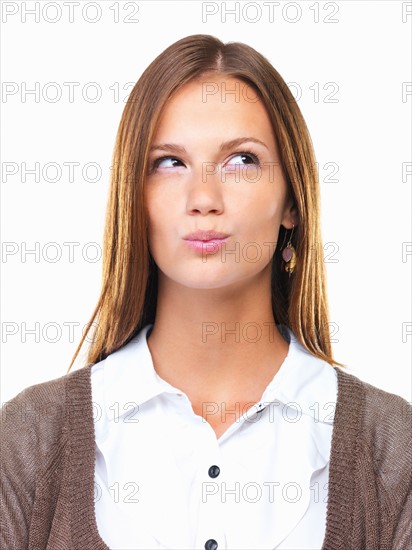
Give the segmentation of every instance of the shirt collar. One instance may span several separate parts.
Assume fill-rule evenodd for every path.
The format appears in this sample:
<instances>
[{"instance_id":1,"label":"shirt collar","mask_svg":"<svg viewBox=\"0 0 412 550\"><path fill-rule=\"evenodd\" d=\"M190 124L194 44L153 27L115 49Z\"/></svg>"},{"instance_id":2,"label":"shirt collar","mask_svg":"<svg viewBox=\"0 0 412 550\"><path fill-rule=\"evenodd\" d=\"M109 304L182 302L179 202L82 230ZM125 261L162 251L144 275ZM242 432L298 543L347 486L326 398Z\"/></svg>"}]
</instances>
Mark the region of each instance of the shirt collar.
<instances>
[{"instance_id":1,"label":"shirt collar","mask_svg":"<svg viewBox=\"0 0 412 550\"><path fill-rule=\"evenodd\" d=\"M333 424L337 393L336 373L334 368L325 361L312 355L299 343L289 328L279 323L278 327L281 333L289 343L288 353L277 373L266 388L258 405L279 402L295 410L295 415L307 414L314 418L315 422ZM113 417L113 407L116 403L120 416L130 411L131 407L136 407L164 392L183 393L180 389L173 386L164 380L156 373L147 341L147 335L154 324L148 324L128 343L105 359L103 367L104 405L109 419ZM293 411L289 411L290 417L293 420Z\"/></svg>"},{"instance_id":2,"label":"shirt collar","mask_svg":"<svg viewBox=\"0 0 412 550\"><path fill-rule=\"evenodd\" d=\"M132 406L138 406L166 391L177 393L180 391L161 378L155 371L152 358L146 338L153 325L148 324L131 340L117 351L109 355L104 361L104 399L107 416L112 419L111 407L116 404L121 416L129 411Z\"/></svg>"},{"instance_id":3,"label":"shirt collar","mask_svg":"<svg viewBox=\"0 0 412 550\"><path fill-rule=\"evenodd\" d=\"M288 353L276 374L265 390L261 402L271 402L278 401L296 410L296 416L303 414L311 416L316 423L333 424L337 397L337 378L335 369L327 362L313 355L300 344L291 330L284 325L278 325L280 332L289 343Z\"/></svg>"}]
</instances>

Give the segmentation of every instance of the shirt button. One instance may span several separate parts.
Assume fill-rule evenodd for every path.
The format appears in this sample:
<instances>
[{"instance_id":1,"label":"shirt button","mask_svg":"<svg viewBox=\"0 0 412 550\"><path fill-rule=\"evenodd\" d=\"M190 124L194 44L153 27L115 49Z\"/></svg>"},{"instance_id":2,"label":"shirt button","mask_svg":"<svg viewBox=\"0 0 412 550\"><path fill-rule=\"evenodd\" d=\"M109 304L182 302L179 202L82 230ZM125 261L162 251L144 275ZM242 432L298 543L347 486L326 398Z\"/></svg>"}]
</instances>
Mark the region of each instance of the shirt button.
<instances>
[{"instance_id":1,"label":"shirt button","mask_svg":"<svg viewBox=\"0 0 412 550\"><path fill-rule=\"evenodd\" d=\"M211 478L217 478L220 473L220 469L217 465L213 465L209 468L208 473Z\"/></svg>"},{"instance_id":2,"label":"shirt button","mask_svg":"<svg viewBox=\"0 0 412 550\"><path fill-rule=\"evenodd\" d=\"M218 546L218 545L217 541L213 539L210 539L206 541L205 546L205 550L217 550Z\"/></svg>"}]
</instances>

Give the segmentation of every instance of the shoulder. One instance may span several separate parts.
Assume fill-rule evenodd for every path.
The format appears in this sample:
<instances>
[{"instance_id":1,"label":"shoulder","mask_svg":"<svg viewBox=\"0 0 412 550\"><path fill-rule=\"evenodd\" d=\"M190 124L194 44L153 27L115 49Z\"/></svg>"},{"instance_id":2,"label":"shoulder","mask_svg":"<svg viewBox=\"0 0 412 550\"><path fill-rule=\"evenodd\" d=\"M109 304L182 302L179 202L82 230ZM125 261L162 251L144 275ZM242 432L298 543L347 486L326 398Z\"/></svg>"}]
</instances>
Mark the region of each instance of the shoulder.
<instances>
[{"instance_id":1,"label":"shoulder","mask_svg":"<svg viewBox=\"0 0 412 550\"><path fill-rule=\"evenodd\" d=\"M62 461L69 449L68 441L73 437L73 426L77 426L78 420L86 416L88 420L93 417L86 414L92 407L91 400L87 398L89 394L89 386L90 372L88 368L82 368L54 379L27 387L3 405L0 412L1 446L0 445L2 493L12 495L14 490L19 491L27 501L33 502L36 486L54 475L60 475ZM79 430L85 422L82 420Z\"/></svg>"},{"instance_id":2,"label":"shoulder","mask_svg":"<svg viewBox=\"0 0 412 550\"><path fill-rule=\"evenodd\" d=\"M72 393L76 385L83 387L88 383L89 373L87 368L82 368L51 380L29 386L21 391L11 399L3 404L0 415L0 421L2 437L16 445L23 442L23 435L28 435L29 439L38 441L40 436L44 442L48 438L51 445L58 433L63 429L67 415L68 399L68 392Z\"/></svg>"},{"instance_id":3,"label":"shoulder","mask_svg":"<svg viewBox=\"0 0 412 550\"><path fill-rule=\"evenodd\" d=\"M56 500L59 496L64 471L69 451L71 447L68 443L73 431L71 426L76 423L76 417L82 417L84 406L78 406L81 400L89 407L89 400L84 398L88 391L89 369L80 369L57 378L27 387L2 405L0 416L1 437L0 454L0 511L1 525L0 546L10 548L27 548L29 536L33 535L31 527L34 512L45 514L43 519L53 517Z\"/></svg>"},{"instance_id":4,"label":"shoulder","mask_svg":"<svg viewBox=\"0 0 412 550\"><path fill-rule=\"evenodd\" d=\"M385 391L337 367L339 392L336 411L342 430L353 431L353 441L357 449L357 458L360 468L368 460L373 466L374 473L381 483L390 491L397 489L408 492L412 490L412 470L409 466L412 462L412 405L399 395Z\"/></svg>"},{"instance_id":5,"label":"shoulder","mask_svg":"<svg viewBox=\"0 0 412 550\"><path fill-rule=\"evenodd\" d=\"M399 395L388 392L362 380L364 391L364 398L363 429L368 436L373 453L376 468L385 473L390 470L395 469L406 474L405 482L409 479L412 485L412 470L410 466L412 462L412 405Z\"/></svg>"},{"instance_id":6,"label":"shoulder","mask_svg":"<svg viewBox=\"0 0 412 550\"><path fill-rule=\"evenodd\" d=\"M14 408L16 411L18 405L26 406L26 411L29 415L32 410L43 409L48 407L53 408L53 406L62 410L64 407L67 388L77 381L84 380L87 376L87 368L82 368L70 372L59 377L29 386L25 388L8 401L4 403L1 410L10 409L10 411Z\"/></svg>"},{"instance_id":7,"label":"shoulder","mask_svg":"<svg viewBox=\"0 0 412 550\"><path fill-rule=\"evenodd\" d=\"M371 435L381 433L389 437L403 434L411 436L412 426L412 405L402 397L379 388L340 368L336 367L338 378L339 397L341 402L345 406L355 402L359 404L363 419L364 427L370 431Z\"/></svg>"}]
</instances>

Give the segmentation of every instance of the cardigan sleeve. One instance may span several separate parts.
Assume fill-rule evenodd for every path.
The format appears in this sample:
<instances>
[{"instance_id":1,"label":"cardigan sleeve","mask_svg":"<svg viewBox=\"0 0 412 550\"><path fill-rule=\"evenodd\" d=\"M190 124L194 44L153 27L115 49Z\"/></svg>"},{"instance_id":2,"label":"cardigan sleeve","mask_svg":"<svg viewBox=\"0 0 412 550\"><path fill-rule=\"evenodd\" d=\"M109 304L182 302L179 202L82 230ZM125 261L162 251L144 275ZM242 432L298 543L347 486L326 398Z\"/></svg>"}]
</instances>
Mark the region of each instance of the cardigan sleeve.
<instances>
[{"instance_id":1,"label":"cardigan sleeve","mask_svg":"<svg viewBox=\"0 0 412 550\"><path fill-rule=\"evenodd\" d=\"M409 490L397 522L393 542L393 550L410 550L412 547L412 487L409 483Z\"/></svg>"},{"instance_id":2,"label":"cardigan sleeve","mask_svg":"<svg viewBox=\"0 0 412 550\"><path fill-rule=\"evenodd\" d=\"M366 385L371 391L367 392L366 402L368 412L364 426L370 435L371 446L375 472L379 479L382 490L379 494L379 501L381 513L382 530L380 534L380 542L383 548L389 548L393 550L410 550L412 546L412 405L400 396Z\"/></svg>"},{"instance_id":3,"label":"cardigan sleeve","mask_svg":"<svg viewBox=\"0 0 412 550\"><path fill-rule=\"evenodd\" d=\"M64 413L64 394L61 390L61 384L50 381L31 386L25 389L3 405L0 416L1 443L0 448L0 528L0 548L10 550L24 550L31 547L32 537L30 530L31 521L36 508L36 498L40 487L47 485L51 490L57 487L51 481L61 472L58 463L56 449L61 448L63 443L62 432ZM55 495L50 494L52 501ZM51 501L48 506L54 506ZM40 505L44 509L44 502Z\"/></svg>"},{"instance_id":4,"label":"cardigan sleeve","mask_svg":"<svg viewBox=\"0 0 412 550\"><path fill-rule=\"evenodd\" d=\"M392 463L392 468L399 471L401 482L403 489L403 502L401 502L399 515L395 527L392 546L394 550L410 550L412 547L412 407L409 402L402 400L400 403L400 411L398 417L399 432L402 432L402 438L398 435L397 440L396 455L402 459L397 462ZM403 468L399 466L401 461Z\"/></svg>"},{"instance_id":5,"label":"cardigan sleeve","mask_svg":"<svg viewBox=\"0 0 412 550\"><path fill-rule=\"evenodd\" d=\"M38 460L34 430L32 412L28 403L25 398L28 393L26 389L8 402L4 404L1 410L1 429L0 466L1 483L0 520L1 524L0 537L0 547L10 550L25 550L28 546L28 537L35 492L35 486Z\"/></svg>"}]
</instances>

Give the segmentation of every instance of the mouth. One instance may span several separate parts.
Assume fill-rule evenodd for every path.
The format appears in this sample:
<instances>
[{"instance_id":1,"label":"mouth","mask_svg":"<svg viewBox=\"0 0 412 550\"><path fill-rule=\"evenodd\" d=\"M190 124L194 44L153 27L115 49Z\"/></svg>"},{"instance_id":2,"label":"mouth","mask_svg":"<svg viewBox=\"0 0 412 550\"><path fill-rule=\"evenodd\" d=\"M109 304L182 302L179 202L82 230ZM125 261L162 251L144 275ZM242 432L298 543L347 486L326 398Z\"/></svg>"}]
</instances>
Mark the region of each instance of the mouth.
<instances>
[{"instance_id":1,"label":"mouth","mask_svg":"<svg viewBox=\"0 0 412 550\"><path fill-rule=\"evenodd\" d=\"M229 236L224 237L205 239L193 238L189 239L185 238L184 241L186 246L191 249L204 254L211 254L215 253L222 248L224 244L229 238Z\"/></svg>"},{"instance_id":2,"label":"mouth","mask_svg":"<svg viewBox=\"0 0 412 550\"><path fill-rule=\"evenodd\" d=\"M230 236L227 234L222 232L218 232L214 230L198 230L191 233L182 238L185 240L192 241L200 241L205 242L222 240L227 238Z\"/></svg>"}]
</instances>

